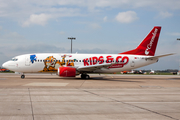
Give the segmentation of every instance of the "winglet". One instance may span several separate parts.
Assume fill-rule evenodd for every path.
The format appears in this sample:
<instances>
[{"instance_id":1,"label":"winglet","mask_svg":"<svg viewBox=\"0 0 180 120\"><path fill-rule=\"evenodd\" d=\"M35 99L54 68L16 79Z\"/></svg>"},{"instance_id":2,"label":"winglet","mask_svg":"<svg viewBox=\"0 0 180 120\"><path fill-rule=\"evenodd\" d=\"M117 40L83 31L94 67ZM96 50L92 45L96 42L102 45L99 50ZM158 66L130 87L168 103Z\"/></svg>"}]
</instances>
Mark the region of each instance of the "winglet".
<instances>
[{"instance_id":1,"label":"winglet","mask_svg":"<svg viewBox=\"0 0 180 120\"><path fill-rule=\"evenodd\" d=\"M156 48L158 41L161 29L161 27L159 26L155 26L151 31L140 44L137 48L126 52L120 53L121 54L128 54L137 55L141 55L154 56L155 54Z\"/></svg>"}]
</instances>

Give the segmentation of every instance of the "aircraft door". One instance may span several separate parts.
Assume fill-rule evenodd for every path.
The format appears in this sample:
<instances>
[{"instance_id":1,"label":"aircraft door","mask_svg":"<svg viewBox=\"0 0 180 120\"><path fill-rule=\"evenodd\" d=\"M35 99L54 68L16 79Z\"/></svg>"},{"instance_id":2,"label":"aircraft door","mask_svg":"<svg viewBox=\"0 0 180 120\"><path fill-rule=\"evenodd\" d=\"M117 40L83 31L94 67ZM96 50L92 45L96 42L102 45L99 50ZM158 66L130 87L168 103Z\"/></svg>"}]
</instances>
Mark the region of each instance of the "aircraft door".
<instances>
[{"instance_id":1,"label":"aircraft door","mask_svg":"<svg viewBox=\"0 0 180 120\"><path fill-rule=\"evenodd\" d=\"M135 62L134 57L131 62L131 67L135 67Z\"/></svg>"},{"instance_id":2,"label":"aircraft door","mask_svg":"<svg viewBox=\"0 0 180 120\"><path fill-rule=\"evenodd\" d=\"M30 58L31 57L27 56L25 58L25 64L26 66L30 66Z\"/></svg>"}]
</instances>

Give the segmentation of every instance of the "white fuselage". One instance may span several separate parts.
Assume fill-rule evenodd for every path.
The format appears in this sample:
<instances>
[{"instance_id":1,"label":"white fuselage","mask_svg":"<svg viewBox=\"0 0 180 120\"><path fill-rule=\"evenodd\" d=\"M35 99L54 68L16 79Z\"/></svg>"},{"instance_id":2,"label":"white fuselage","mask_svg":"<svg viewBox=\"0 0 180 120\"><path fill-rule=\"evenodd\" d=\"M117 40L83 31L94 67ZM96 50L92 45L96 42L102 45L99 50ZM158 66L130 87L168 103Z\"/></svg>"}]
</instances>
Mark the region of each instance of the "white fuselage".
<instances>
[{"instance_id":1,"label":"white fuselage","mask_svg":"<svg viewBox=\"0 0 180 120\"><path fill-rule=\"evenodd\" d=\"M92 71L88 71L86 72L103 73L110 73L117 72L134 69L151 64L157 62L158 60L157 58L151 59L145 59L152 56L135 55L115 54L76 54L46 53L38 53L36 54L28 54L22 55L15 57L11 60L3 64L3 67L8 68L8 69L16 72L25 73L36 73L43 72L48 73L57 72L58 67L64 67L68 66L76 68L82 67L97 66L110 63L113 63L113 65L107 68L105 67L99 68Z\"/></svg>"}]
</instances>

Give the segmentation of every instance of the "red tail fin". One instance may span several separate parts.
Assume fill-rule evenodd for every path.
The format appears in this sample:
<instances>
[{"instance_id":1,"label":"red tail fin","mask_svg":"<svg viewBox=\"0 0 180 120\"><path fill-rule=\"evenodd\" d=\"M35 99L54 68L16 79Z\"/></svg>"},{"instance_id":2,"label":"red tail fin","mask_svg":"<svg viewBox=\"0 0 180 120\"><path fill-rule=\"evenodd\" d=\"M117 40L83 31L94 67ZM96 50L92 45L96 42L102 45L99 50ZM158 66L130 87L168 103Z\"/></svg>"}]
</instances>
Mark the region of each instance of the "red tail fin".
<instances>
[{"instance_id":1,"label":"red tail fin","mask_svg":"<svg viewBox=\"0 0 180 120\"><path fill-rule=\"evenodd\" d=\"M154 56L156 49L156 47L158 42L159 34L160 36L161 27L157 26L156 25L146 37L140 44L136 49L121 53L119 54L128 54L137 55L141 55Z\"/></svg>"}]
</instances>

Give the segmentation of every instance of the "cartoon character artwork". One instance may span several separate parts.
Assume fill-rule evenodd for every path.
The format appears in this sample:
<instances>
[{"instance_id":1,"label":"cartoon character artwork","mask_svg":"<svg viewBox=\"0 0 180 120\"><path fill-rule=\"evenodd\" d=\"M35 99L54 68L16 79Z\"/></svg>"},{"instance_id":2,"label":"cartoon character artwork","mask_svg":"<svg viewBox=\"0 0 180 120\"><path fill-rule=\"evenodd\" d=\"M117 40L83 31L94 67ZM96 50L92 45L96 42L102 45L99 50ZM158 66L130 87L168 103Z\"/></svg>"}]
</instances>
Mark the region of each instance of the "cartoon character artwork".
<instances>
[{"instance_id":1,"label":"cartoon character artwork","mask_svg":"<svg viewBox=\"0 0 180 120\"><path fill-rule=\"evenodd\" d=\"M74 61L76 60L68 60L66 64L66 66L74 66Z\"/></svg>"},{"instance_id":2,"label":"cartoon character artwork","mask_svg":"<svg viewBox=\"0 0 180 120\"><path fill-rule=\"evenodd\" d=\"M33 65L34 61L36 61L37 58L36 55L30 55L30 60Z\"/></svg>"},{"instance_id":3,"label":"cartoon character artwork","mask_svg":"<svg viewBox=\"0 0 180 120\"><path fill-rule=\"evenodd\" d=\"M61 56L62 58L62 62L61 63L63 67L63 65L70 66L74 66L74 63L75 59L73 60L69 59L69 61L68 59L66 63L65 60L66 62L65 58L68 56L66 55ZM72 57L70 54L68 57Z\"/></svg>"},{"instance_id":4,"label":"cartoon character artwork","mask_svg":"<svg viewBox=\"0 0 180 120\"><path fill-rule=\"evenodd\" d=\"M39 71L42 72L52 72L57 71L58 68L64 66L74 66L74 60L70 59L72 60L66 60L64 59L68 56L67 55L63 55L62 57L61 55L62 59L61 61L59 60L58 60L52 56L47 57L44 61L44 66L45 64L43 71Z\"/></svg>"},{"instance_id":5,"label":"cartoon character artwork","mask_svg":"<svg viewBox=\"0 0 180 120\"><path fill-rule=\"evenodd\" d=\"M44 61L45 66L43 70L44 71L56 71L55 67L56 63L56 58L52 57L54 56L51 56L47 57Z\"/></svg>"}]
</instances>

